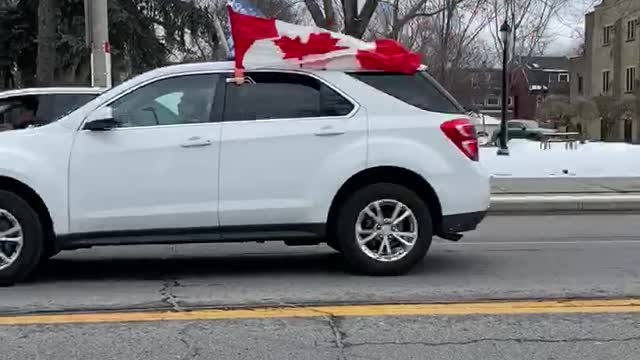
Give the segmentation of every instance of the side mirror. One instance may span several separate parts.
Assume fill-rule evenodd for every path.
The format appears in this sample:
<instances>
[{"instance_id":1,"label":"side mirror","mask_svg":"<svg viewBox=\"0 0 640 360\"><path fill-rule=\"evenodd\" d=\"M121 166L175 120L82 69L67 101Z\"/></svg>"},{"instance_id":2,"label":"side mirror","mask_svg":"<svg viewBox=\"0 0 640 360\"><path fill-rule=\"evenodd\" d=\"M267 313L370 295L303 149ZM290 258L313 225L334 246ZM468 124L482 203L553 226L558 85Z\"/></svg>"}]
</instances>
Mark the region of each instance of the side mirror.
<instances>
[{"instance_id":1,"label":"side mirror","mask_svg":"<svg viewBox=\"0 0 640 360\"><path fill-rule=\"evenodd\" d=\"M113 110L110 106L105 106L91 113L87 118L84 125L83 129L93 131L105 131L110 130L115 128L119 125L118 121L114 118L113 114Z\"/></svg>"}]
</instances>

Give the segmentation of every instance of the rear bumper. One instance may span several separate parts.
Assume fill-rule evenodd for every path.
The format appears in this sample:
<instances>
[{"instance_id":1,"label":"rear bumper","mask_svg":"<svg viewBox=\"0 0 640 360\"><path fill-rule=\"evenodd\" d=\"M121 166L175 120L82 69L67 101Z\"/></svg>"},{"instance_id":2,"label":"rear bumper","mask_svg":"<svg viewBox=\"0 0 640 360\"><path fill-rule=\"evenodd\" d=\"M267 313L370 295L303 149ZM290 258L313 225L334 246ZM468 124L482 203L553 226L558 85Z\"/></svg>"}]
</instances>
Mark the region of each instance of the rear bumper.
<instances>
[{"instance_id":1,"label":"rear bumper","mask_svg":"<svg viewBox=\"0 0 640 360\"><path fill-rule=\"evenodd\" d=\"M443 216L442 221L438 233L441 234L452 234L470 231L475 230L480 222L483 220L487 213L487 210L483 211L468 213L447 215Z\"/></svg>"}]
</instances>

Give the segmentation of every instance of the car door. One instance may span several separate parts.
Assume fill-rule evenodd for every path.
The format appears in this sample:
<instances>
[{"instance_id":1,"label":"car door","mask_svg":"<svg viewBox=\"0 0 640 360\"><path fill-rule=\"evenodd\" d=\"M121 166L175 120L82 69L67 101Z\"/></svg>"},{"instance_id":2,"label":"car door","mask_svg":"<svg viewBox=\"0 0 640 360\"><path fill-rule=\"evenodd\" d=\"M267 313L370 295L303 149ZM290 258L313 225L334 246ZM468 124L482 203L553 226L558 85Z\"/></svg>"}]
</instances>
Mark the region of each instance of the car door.
<instances>
[{"instance_id":1,"label":"car door","mask_svg":"<svg viewBox=\"0 0 640 360\"><path fill-rule=\"evenodd\" d=\"M248 83L241 85L227 83L221 143L220 184L220 220L223 227L243 225L292 225L325 222L327 209L317 210L318 201L313 197L322 193L317 184L341 181L346 171L345 164L354 164L363 168L366 162L366 145L357 147L351 145L358 143L366 144L366 116L363 111L359 111L356 104L318 78L302 73L265 71L248 73Z\"/></svg>"},{"instance_id":2,"label":"car door","mask_svg":"<svg viewBox=\"0 0 640 360\"><path fill-rule=\"evenodd\" d=\"M70 224L72 232L77 233L132 230L201 229L218 227L218 168L220 125L214 114L216 89L220 76L216 74L192 74L160 79L142 86L109 103L119 127L106 131L79 130L75 140L70 161Z\"/></svg>"},{"instance_id":3,"label":"car door","mask_svg":"<svg viewBox=\"0 0 640 360\"><path fill-rule=\"evenodd\" d=\"M515 121L511 121L509 122L508 123L508 134L509 138L524 138L525 136L525 131L522 129L525 128L523 123Z\"/></svg>"}]
</instances>

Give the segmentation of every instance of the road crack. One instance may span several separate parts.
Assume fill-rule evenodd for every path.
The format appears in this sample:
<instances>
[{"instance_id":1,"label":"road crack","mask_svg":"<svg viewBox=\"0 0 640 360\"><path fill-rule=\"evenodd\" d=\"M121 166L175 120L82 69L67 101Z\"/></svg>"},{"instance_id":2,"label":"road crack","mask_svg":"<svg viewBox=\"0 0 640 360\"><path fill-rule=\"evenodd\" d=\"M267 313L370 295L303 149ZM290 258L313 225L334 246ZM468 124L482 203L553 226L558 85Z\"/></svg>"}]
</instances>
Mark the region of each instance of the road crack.
<instances>
[{"instance_id":1,"label":"road crack","mask_svg":"<svg viewBox=\"0 0 640 360\"><path fill-rule=\"evenodd\" d=\"M338 355L337 360L346 360L344 339L346 338L346 334L341 328L339 322L339 318L330 314L326 314L325 318L333 334L335 347L338 349Z\"/></svg>"},{"instance_id":2,"label":"road crack","mask_svg":"<svg viewBox=\"0 0 640 360\"><path fill-rule=\"evenodd\" d=\"M340 318L329 312L322 311L317 309L313 309L316 313L323 315L322 318L329 326L332 332L334 338L333 341L335 347L338 351L338 360L345 360L347 359L346 355L344 351L346 347L345 344L346 333L341 329L339 321L340 321Z\"/></svg>"},{"instance_id":3,"label":"road crack","mask_svg":"<svg viewBox=\"0 0 640 360\"><path fill-rule=\"evenodd\" d=\"M176 296L173 292L175 288L181 286L177 279L169 279L164 281L163 285L159 292L161 296L161 301L169 305L175 311L179 312L183 310L179 304L178 300Z\"/></svg>"},{"instance_id":4,"label":"road crack","mask_svg":"<svg viewBox=\"0 0 640 360\"><path fill-rule=\"evenodd\" d=\"M343 344L345 348L352 347L383 345L419 345L431 347L448 346L458 346L471 345L486 342L504 342L527 343L577 343L588 342L609 343L635 341L640 341L640 336L637 337L617 338L612 339L592 338L579 338L557 339L525 338L484 338L465 341L441 342L423 342L419 341L405 342L372 342L350 343L348 342Z\"/></svg>"}]
</instances>

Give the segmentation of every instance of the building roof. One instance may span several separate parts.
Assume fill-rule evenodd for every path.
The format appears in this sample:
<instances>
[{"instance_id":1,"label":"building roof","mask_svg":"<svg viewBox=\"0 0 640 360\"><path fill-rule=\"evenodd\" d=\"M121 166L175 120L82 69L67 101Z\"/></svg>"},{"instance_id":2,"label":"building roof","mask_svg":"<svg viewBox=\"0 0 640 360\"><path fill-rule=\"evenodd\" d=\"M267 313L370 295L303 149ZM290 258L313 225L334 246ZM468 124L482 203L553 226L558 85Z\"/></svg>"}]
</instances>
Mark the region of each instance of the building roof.
<instances>
[{"instance_id":1,"label":"building roof","mask_svg":"<svg viewBox=\"0 0 640 360\"><path fill-rule=\"evenodd\" d=\"M526 77L530 91L548 92L551 88L560 89L557 87L566 87L566 82L562 83L558 82L558 74L569 73L570 63L570 59L566 57L532 56L534 57L521 57L514 67L522 69Z\"/></svg>"},{"instance_id":2,"label":"building roof","mask_svg":"<svg viewBox=\"0 0 640 360\"><path fill-rule=\"evenodd\" d=\"M565 56L560 57L538 56L532 57L521 57L520 63L527 67L529 69L535 71L568 71L569 67L569 58Z\"/></svg>"}]
</instances>

